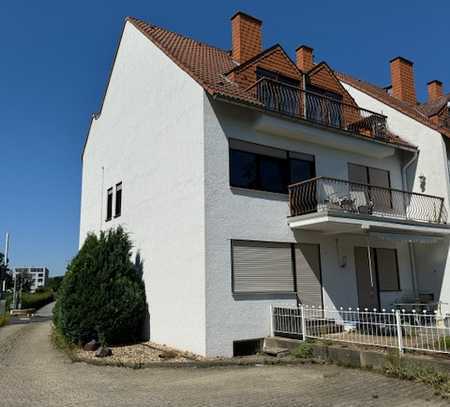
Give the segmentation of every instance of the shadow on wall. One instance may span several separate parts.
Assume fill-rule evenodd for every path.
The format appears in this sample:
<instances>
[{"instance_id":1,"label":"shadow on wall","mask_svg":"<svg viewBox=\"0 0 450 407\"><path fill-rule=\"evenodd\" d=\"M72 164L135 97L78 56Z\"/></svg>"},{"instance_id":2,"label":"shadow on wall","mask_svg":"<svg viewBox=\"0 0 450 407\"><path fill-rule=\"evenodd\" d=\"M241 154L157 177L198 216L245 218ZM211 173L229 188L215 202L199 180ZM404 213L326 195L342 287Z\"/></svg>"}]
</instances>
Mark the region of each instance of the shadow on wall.
<instances>
[{"instance_id":1,"label":"shadow on wall","mask_svg":"<svg viewBox=\"0 0 450 407\"><path fill-rule=\"evenodd\" d=\"M350 235L334 235L326 236L319 232L294 230L295 241L318 247L318 250L309 250L304 253L299 263L300 252L296 250L296 261L297 283L300 294L306 295L310 303L328 308L336 307L351 308L358 307L357 285L354 258L354 247L358 245L365 245ZM313 286L317 294L312 297L309 292Z\"/></svg>"},{"instance_id":2,"label":"shadow on wall","mask_svg":"<svg viewBox=\"0 0 450 407\"><path fill-rule=\"evenodd\" d=\"M440 242L431 244L414 244L415 259L418 288L420 294L433 294L433 301L438 301L449 302L450 298L448 277L444 278L445 276L449 247L450 239L444 239Z\"/></svg>"},{"instance_id":3,"label":"shadow on wall","mask_svg":"<svg viewBox=\"0 0 450 407\"><path fill-rule=\"evenodd\" d=\"M146 341L150 340L150 316L149 311L148 302L146 301L145 315L143 319L141 336L142 340ZM136 255L135 260L134 266L137 273L142 280L144 285L145 290L145 282L143 277L144 269L144 262L141 256L139 250Z\"/></svg>"}]
</instances>

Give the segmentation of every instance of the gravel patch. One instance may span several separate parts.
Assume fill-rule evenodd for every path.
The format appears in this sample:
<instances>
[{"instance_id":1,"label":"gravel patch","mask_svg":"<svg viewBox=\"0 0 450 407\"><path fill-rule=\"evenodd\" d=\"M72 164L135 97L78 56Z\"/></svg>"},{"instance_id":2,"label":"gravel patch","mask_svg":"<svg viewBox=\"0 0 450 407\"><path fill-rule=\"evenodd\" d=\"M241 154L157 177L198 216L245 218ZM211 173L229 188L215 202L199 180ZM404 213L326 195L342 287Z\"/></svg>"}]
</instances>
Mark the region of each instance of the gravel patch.
<instances>
[{"instance_id":1,"label":"gravel patch","mask_svg":"<svg viewBox=\"0 0 450 407\"><path fill-rule=\"evenodd\" d=\"M188 352L183 352L173 348L151 342L146 342L137 344L121 346L111 346L112 352L112 356L107 357L102 360L103 363L111 363L117 365L131 365L140 366L150 364L153 362L158 364L162 362L169 364L172 363L184 363L196 361L205 361L205 358ZM93 351L86 351L80 348L73 351L75 359L88 362L93 361L98 362L99 360Z\"/></svg>"}]
</instances>

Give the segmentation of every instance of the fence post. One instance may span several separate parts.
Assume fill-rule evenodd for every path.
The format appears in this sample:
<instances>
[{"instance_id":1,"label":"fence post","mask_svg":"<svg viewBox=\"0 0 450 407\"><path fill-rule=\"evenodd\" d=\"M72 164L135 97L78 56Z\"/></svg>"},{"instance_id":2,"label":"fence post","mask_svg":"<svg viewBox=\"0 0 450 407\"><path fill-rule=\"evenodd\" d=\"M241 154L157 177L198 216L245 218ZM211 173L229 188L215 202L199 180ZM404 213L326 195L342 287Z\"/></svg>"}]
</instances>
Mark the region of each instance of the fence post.
<instances>
[{"instance_id":1,"label":"fence post","mask_svg":"<svg viewBox=\"0 0 450 407\"><path fill-rule=\"evenodd\" d=\"M305 319L304 306L302 305L300 305L301 324L302 330L302 340L305 341L306 339L306 323Z\"/></svg>"},{"instance_id":2,"label":"fence post","mask_svg":"<svg viewBox=\"0 0 450 407\"><path fill-rule=\"evenodd\" d=\"M396 322L397 331L398 345L399 353L402 354L403 352L403 345L402 332L401 325L400 310L396 310L395 312Z\"/></svg>"},{"instance_id":3,"label":"fence post","mask_svg":"<svg viewBox=\"0 0 450 407\"><path fill-rule=\"evenodd\" d=\"M274 335L274 308L272 304L270 306L270 336L273 337Z\"/></svg>"}]
</instances>

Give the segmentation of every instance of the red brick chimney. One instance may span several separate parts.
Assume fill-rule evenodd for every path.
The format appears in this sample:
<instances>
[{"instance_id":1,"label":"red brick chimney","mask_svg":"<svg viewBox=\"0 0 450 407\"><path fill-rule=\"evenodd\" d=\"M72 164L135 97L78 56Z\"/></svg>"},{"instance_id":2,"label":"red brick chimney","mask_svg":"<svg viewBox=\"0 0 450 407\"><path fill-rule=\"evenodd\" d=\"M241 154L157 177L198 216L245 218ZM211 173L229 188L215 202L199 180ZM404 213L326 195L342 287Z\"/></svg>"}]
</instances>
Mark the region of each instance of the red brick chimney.
<instances>
[{"instance_id":1,"label":"red brick chimney","mask_svg":"<svg viewBox=\"0 0 450 407\"><path fill-rule=\"evenodd\" d=\"M310 47L305 45L300 45L296 50L296 64L299 69L304 72L309 71L313 66L313 48Z\"/></svg>"},{"instance_id":2,"label":"red brick chimney","mask_svg":"<svg viewBox=\"0 0 450 407\"><path fill-rule=\"evenodd\" d=\"M402 57L396 57L390 61L391 76L392 94L395 97L405 102L415 105L417 100L416 97L413 64L414 63Z\"/></svg>"},{"instance_id":3,"label":"red brick chimney","mask_svg":"<svg viewBox=\"0 0 450 407\"><path fill-rule=\"evenodd\" d=\"M428 82L427 86L428 90L428 102L430 102L434 101L442 96L443 96L443 85L441 81L437 80L433 80L433 81Z\"/></svg>"},{"instance_id":4,"label":"red brick chimney","mask_svg":"<svg viewBox=\"0 0 450 407\"><path fill-rule=\"evenodd\" d=\"M232 58L237 62L242 63L250 59L258 54L262 51L262 21L259 20L251 16L239 11L231 18L232 34Z\"/></svg>"}]
</instances>

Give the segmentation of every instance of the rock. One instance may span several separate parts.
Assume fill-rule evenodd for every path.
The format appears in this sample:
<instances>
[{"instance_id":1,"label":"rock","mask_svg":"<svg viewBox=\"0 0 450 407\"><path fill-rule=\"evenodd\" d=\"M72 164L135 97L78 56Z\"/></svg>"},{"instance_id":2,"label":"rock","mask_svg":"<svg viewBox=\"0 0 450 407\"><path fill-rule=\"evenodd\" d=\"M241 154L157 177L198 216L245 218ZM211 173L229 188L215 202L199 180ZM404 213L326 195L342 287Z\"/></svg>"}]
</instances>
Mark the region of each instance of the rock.
<instances>
[{"instance_id":1,"label":"rock","mask_svg":"<svg viewBox=\"0 0 450 407\"><path fill-rule=\"evenodd\" d=\"M102 357L107 357L112 355L112 349L105 346L100 346L95 353L95 357L104 358Z\"/></svg>"},{"instance_id":2,"label":"rock","mask_svg":"<svg viewBox=\"0 0 450 407\"><path fill-rule=\"evenodd\" d=\"M98 342L94 339L85 344L83 348L86 351L96 351L99 347L100 346Z\"/></svg>"},{"instance_id":3,"label":"rock","mask_svg":"<svg viewBox=\"0 0 450 407\"><path fill-rule=\"evenodd\" d=\"M175 351L169 350L165 350L167 351L163 351L160 355L159 353L159 358L164 359L173 359L177 357L178 355Z\"/></svg>"},{"instance_id":4,"label":"rock","mask_svg":"<svg viewBox=\"0 0 450 407\"><path fill-rule=\"evenodd\" d=\"M267 355L279 357L286 356L289 354L289 350L287 348L275 347L265 347L263 350L263 352L267 354Z\"/></svg>"}]
</instances>

